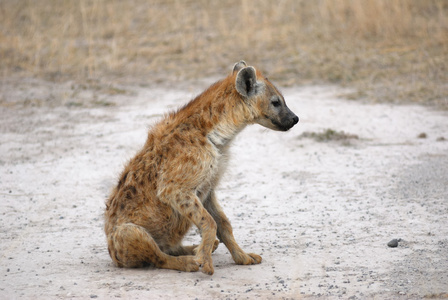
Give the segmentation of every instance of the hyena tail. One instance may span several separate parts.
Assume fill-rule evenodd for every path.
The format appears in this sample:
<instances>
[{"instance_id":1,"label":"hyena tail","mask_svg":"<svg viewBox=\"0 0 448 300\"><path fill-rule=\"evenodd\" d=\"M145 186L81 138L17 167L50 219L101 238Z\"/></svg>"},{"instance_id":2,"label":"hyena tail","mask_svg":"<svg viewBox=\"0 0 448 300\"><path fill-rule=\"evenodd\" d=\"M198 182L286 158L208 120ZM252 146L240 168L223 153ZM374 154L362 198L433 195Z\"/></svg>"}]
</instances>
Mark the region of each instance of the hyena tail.
<instances>
[{"instance_id":1,"label":"hyena tail","mask_svg":"<svg viewBox=\"0 0 448 300\"><path fill-rule=\"evenodd\" d=\"M142 227L131 223L127 223L116 227L114 231L108 236L108 248L110 256L117 266L121 267L134 268L150 265L160 268L192 272L193 271L198 271L199 267L193 256L171 256L161 251L157 244L148 232Z\"/></svg>"}]
</instances>

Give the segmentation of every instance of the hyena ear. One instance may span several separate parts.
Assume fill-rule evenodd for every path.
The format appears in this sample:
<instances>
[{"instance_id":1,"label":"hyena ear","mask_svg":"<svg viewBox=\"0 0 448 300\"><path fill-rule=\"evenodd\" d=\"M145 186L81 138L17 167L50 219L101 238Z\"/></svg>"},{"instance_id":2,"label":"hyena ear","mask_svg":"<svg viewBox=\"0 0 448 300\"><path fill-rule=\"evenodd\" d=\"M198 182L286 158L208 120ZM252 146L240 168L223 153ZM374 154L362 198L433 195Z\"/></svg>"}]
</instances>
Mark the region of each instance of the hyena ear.
<instances>
[{"instance_id":1,"label":"hyena ear","mask_svg":"<svg viewBox=\"0 0 448 300\"><path fill-rule=\"evenodd\" d=\"M233 73L237 72L242 69L242 68L247 66L246 62L243 60L240 61L236 63L235 64L233 68Z\"/></svg>"},{"instance_id":2,"label":"hyena ear","mask_svg":"<svg viewBox=\"0 0 448 300\"><path fill-rule=\"evenodd\" d=\"M240 95L241 95L246 98L248 98L252 96L256 93L256 72L254 67L248 66L250 67L246 67L239 70L236 79L236 89Z\"/></svg>"}]
</instances>

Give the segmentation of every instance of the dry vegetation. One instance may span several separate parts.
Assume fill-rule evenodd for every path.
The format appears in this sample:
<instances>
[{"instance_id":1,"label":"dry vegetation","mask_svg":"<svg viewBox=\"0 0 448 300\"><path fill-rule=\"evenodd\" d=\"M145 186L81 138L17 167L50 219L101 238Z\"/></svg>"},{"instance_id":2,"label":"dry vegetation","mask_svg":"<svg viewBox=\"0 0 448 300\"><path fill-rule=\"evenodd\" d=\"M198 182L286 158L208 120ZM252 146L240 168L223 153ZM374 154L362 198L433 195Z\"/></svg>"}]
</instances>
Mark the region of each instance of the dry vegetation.
<instances>
[{"instance_id":1,"label":"dry vegetation","mask_svg":"<svg viewBox=\"0 0 448 300\"><path fill-rule=\"evenodd\" d=\"M78 80L92 79L150 83L157 83L216 76L228 71L234 61L243 59L269 72L269 76L282 85L296 85L314 83L334 83L354 87L356 92L349 96L377 101L414 102L448 108L448 1L440 0L322 0L310 1L302 0L216 1L80 0L1 0L0 5L0 76L20 78L32 76L56 80Z\"/></svg>"},{"instance_id":2,"label":"dry vegetation","mask_svg":"<svg viewBox=\"0 0 448 300\"><path fill-rule=\"evenodd\" d=\"M309 131L304 132L298 137L299 139L306 138L310 138L316 140L314 141L322 142L326 142L333 141L342 142L343 145L350 145L352 140L357 140L360 138L356 135L347 133L343 131L337 131L329 128L319 132L307 132Z\"/></svg>"}]
</instances>

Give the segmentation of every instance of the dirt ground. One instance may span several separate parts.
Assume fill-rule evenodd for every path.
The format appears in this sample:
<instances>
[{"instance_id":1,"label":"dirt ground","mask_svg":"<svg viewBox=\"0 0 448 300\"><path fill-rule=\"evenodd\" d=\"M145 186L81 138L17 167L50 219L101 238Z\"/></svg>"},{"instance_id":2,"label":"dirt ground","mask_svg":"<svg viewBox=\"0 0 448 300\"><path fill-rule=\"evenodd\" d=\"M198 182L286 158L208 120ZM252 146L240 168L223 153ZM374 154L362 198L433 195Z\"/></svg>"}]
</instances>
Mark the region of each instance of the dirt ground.
<instances>
[{"instance_id":1,"label":"dirt ground","mask_svg":"<svg viewBox=\"0 0 448 300\"><path fill-rule=\"evenodd\" d=\"M166 299L299 299L303 298L394 299L448 298L448 113L417 106L398 106L347 101L336 97L345 91L335 87L300 87L283 89L288 105L300 118L300 123L287 133L272 132L255 125L244 130L234 142L229 170L217 193L221 203L233 224L235 235L243 249L263 255L261 265L236 266L222 243L213 255L215 270L214 276L157 269L122 269L114 267L108 254L103 228L104 203L124 164L143 145L149 125L158 120L162 114L183 104L204 89L209 81L169 89L129 86L84 86L73 83L57 84L31 79L21 82L4 80L0 84L0 299L24 298L47 299L77 298ZM193 229L186 237L186 244L199 241L198 233ZM393 239L400 239L396 249L386 246Z\"/></svg>"}]
</instances>

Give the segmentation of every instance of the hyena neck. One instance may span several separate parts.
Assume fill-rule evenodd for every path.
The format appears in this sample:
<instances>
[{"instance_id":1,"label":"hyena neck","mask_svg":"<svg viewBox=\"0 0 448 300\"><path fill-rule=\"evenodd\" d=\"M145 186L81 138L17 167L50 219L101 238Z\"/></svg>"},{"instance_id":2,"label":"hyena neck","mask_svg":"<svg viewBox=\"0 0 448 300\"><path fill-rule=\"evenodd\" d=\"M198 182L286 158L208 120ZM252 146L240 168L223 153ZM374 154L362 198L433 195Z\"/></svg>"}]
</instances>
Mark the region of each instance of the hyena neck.
<instances>
[{"instance_id":1,"label":"hyena neck","mask_svg":"<svg viewBox=\"0 0 448 300\"><path fill-rule=\"evenodd\" d=\"M207 133L207 138L213 145L219 149L225 148L235 137L241 131L249 124L253 123L251 114L244 104L243 100L233 94L231 94L224 97L219 97L213 100L211 110L211 126Z\"/></svg>"},{"instance_id":2,"label":"hyena neck","mask_svg":"<svg viewBox=\"0 0 448 300\"><path fill-rule=\"evenodd\" d=\"M237 126L239 127L233 126L228 126L228 124L219 124L219 123L212 127L212 128L208 134L207 135L208 140L217 148L220 149L225 148L234 138L245 126L246 125Z\"/></svg>"},{"instance_id":3,"label":"hyena neck","mask_svg":"<svg viewBox=\"0 0 448 300\"><path fill-rule=\"evenodd\" d=\"M234 88L234 78L230 77L216 83L180 110L179 113L182 117L187 118L202 127L206 136L210 143L214 145L219 150L226 148L238 133L246 127L246 125L253 123L253 114L249 108L245 105L244 101Z\"/></svg>"}]
</instances>

